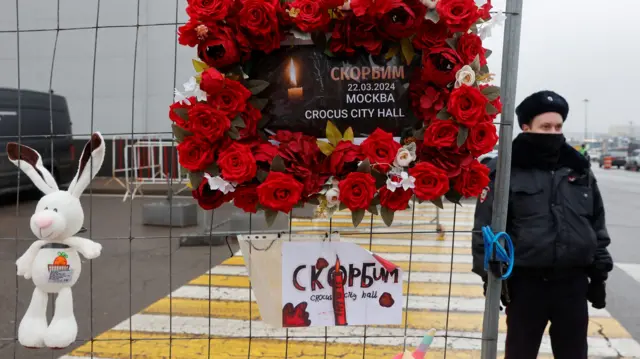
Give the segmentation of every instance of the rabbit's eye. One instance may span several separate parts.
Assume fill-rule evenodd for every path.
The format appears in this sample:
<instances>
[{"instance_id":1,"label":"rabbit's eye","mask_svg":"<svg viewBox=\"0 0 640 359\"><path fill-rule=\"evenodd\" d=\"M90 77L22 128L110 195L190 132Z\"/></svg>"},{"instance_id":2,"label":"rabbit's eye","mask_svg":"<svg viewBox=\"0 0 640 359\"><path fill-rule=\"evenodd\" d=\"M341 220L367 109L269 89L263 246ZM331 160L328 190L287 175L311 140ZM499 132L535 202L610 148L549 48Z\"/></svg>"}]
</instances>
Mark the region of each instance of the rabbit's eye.
<instances>
[{"instance_id":1,"label":"rabbit's eye","mask_svg":"<svg viewBox=\"0 0 640 359\"><path fill-rule=\"evenodd\" d=\"M54 208L53 210L54 212L58 212L57 208Z\"/></svg>"}]
</instances>

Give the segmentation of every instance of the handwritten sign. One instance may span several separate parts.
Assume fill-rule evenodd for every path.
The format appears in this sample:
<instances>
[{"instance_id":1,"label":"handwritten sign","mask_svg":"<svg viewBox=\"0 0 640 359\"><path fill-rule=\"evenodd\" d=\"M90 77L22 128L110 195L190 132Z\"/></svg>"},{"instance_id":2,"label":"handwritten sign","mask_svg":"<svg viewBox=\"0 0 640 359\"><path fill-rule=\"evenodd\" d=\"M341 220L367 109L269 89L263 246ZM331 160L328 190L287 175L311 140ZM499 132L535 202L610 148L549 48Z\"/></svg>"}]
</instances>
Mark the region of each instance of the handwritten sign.
<instances>
[{"instance_id":1,"label":"handwritten sign","mask_svg":"<svg viewBox=\"0 0 640 359\"><path fill-rule=\"evenodd\" d=\"M282 247L282 309L283 327L327 326L400 324L402 317L403 297L402 270L393 264L353 243L341 242L283 242Z\"/></svg>"}]
</instances>

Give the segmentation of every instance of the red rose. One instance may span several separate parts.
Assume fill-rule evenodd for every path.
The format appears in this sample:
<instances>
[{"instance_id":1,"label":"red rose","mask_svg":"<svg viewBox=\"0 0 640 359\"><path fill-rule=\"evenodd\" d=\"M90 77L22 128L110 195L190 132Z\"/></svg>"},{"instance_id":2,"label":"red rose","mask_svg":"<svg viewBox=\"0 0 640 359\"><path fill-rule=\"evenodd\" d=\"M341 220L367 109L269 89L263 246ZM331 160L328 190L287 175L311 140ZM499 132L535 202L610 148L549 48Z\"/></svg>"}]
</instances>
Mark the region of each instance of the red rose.
<instances>
[{"instance_id":1,"label":"red rose","mask_svg":"<svg viewBox=\"0 0 640 359\"><path fill-rule=\"evenodd\" d=\"M455 50L447 46L432 47L430 51L426 51L423 53L422 62L423 66L422 77L423 81L428 81L440 87L444 87L455 80L455 76L458 71L464 65L462 60Z\"/></svg>"},{"instance_id":2,"label":"red rose","mask_svg":"<svg viewBox=\"0 0 640 359\"><path fill-rule=\"evenodd\" d=\"M262 117L261 112L248 103L245 109L240 115L244 121L245 127L239 129L240 137L242 139L250 138L257 135L257 128L258 124Z\"/></svg>"},{"instance_id":3,"label":"red rose","mask_svg":"<svg viewBox=\"0 0 640 359\"><path fill-rule=\"evenodd\" d=\"M222 88L218 93L209 94L207 101L214 107L227 113L230 118L235 118L239 112L245 111L248 99L251 97L251 92L239 82L231 79L226 79L224 88Z\"/></svg>"},{"instance_id":4,"label":"red rose","mask_svg":"<svg viewBox=\"0 0 640 359\"><path fill-rule=\"evenodd\" d=\"M486 113L487 98L477 88L466 85L462 85L458 88L457 88L452 91L447 104L448 111L458 123L470 128L484 120Z\"/></svg>"},{"instance_id":5,"label":"red rose","mask_svg":"<svg viewBox=\"0 0 640 359\"><path fill-rule=\"evenodd\" d=\"M369 136L369 137L362 142L361 147L362 152L370 161L375 168L381 172L385 173L389 171L390 167L394 160L401 145L393 139L393 135L378 128Z\"/></svg>"},{"instance_id":6,"label":"red rose","mask_svg":"<svg viewBox=\"0 0 640 359\"><path fill-rule=\"evenodd\" d=\"M382 37L378 33L375 19L369 16L364 16L355 18L355 23L352 35L354 44L357 47L362 47L369 53L375 55L379 55L382 49L383 41Z\"/></svg>"},{"instance_id":7,"label":"red rose","mask_svg":"<svg viewBox=\"0 0 640 359\"><path fill-rule=\"evenodd\" d=\"M331 154L326 160L328 170L332 175L340 177L344 176L349 172L354 172L357 168L357 162L364 160L364 154L361 152L360 147L349 141L340 141Z\"/></svg>"},{"instance_id":8,"label":"red rose","mask_svg":"<svg viewBox=\"0 0 640 359\"><path fill-rule=\"evenodd\" d=\"M466 141L466 146L473 156L478 157L493 150L498 141L498 138L496 128L494 124L490 122L482 122L470 129L469 135Z\"/></svg>"},{"instance_id":9,"label":"red rose","mask_svg":"<svg viewBox=\"0 0 640 359\"><path fill-rule=\"evenodd\" d=\"M295 179L292 175L284 173L271 171L268 175L265 181L257 187L257 191L260 203L267 208L276 211L280 211L285 213L289 213L293 207L300 200L303 188L303 185L297 181Z\"/></svg>"},{"instance_id":10,"label":"red rose","mask_svg":"<svg viewBox=\"0 0 640 359\"><path fill-rule=\"evenodd\" d=\"M485 4L480 7L479 12L481 18L486 21L491 19L491 16L490 11L493 7L491 3L491 0L487 0Z\"/></svg>"},{"instance_id":11,"label":"red rose","mask_svg":"<svg viewBox=\"0 0 640 359\"><path fill-rule=\"evenodd\" d=\"M440 148L446 148L455 146L457 144L457 140L459 129L457 124L449 120L438 120L432 122L426 129L424 135L424 144L431 147Z\"/></svg>"},{"instance_id":12,"label":"red rose","mask_svg":"<svg viewBox=\"0 0 640 359\"><path fill-rule=\"evenodd\" d=\"M208 27L199 21L195 19L190 19L187 23L183 25L178 28L178 40L179 44L186 46L192 47L196 46L207 38L208 32ZM197 31L202 28L204 30Z\"/></svg>"},{"instance_id":13,"label":"red rose","mask_svg":"<svg viewBox=\"0 0 640 359\"><path fill-rule=\"evenodd\" d=\"M197 189L192 190L192 197L197 200L199 206L205 210L213 210L218 208L224 203L229 201L232 197L232 193L225 194L218 190L213 190L211 189L207 179L203 177L202 181Z\"/></svg>"},{"instance_id":14,"label":"red rose","mask_svg":"<svg viewBox=\"0 0 640 359\"><path fill-rule=\"evenodd\" d=\"M264 162L270 165L273 159L278 153L278 148L274 145L269 142L263 142L265 143L260 143L252 147L253 155L257 162Z\"/></svg>"},{"instance_id":15,"label":"red rose","mask_svg":"<svg viewBox=\"0 0 640 359\"><path fill-rule=\"evenodd\" d=\"M354 14L358 17L362 17L366 15L378 18L383 15L390 11L393 7L393 0L349 0L350 7Z\"/></svg>"},{"instance_id":16,"label":"red rose","mask_svg":"<svg viewBox=\"0 0 640 359\"><path fill-rule=\"evenodd\" d=\"M218 26L214 29L210 29L208 38L203 42L198 45L198 57L204 61L208 66L222 69L239 62L242 58L242 54L238 46L236 39L236 35L232 29L227 26Z\"/></svg>"},{"instance_id":17,"label":"red rose","mask_svg":"<svg viewBox=\"0 0 640 359\"><path fill-rule=\"evenodd\" d=\"M409 86L409 96L411 101L411 105L415 115L426 124L429 124L431 121L436 119L437 113L445 107L450 92L445 88L435 86L420 79L420 74L415 72Z\"/></svg>"},{"instance_id":18,"label":"red rose","mask_svg":"<svg viewBox=\"0 0 640 359\"><path fill-rule=\"evenodd\" d=\"M308 171L317 172L321 169L325 156L318 147L316 137L305 135L299 132L279 131L272 138L279 142L278 150L280 155L287 165L288 170L295 173L299 177L305 177Z\"/></svg>"},{"instance_id":19,"label":"red rose","mask_svg":"<svg viewBox=\"0 0 640 359\"><path fill-rule=\"evenodd\" d=\"M233 193L233 203L236 207L241 209L245 212L252 213L257 213L258 197L256 184L247 184L249 185L238 186Z\"/></svg>"},{"instance_id":20,"label":"red rose","mask_svg":"<svg viewBox=\"0 0 640 359\"><path fill-rule=\"evenodd\" d=\"M412 41L414 48L421 50L428 50L433 47L440 46L447 46L445 41L450 37L449 30L443 22L434 23L431 21L423 21L420 26L415 36Z\"/></svg>"},{"instance_id":21,"label":"red rose","mask_svg":"<svg viewBox=\"0 0 640 359\"><path fill-rule=\"evenodd\" d=\"M189 109L188 115L189 117L188 130L195 134L201 135L211 142L215 142L222 138L230 128L230 121L225 112L216 109L206 103L201 103L199 102Z\"/></svg>"},{"instance_id":22,"label":"red rose","mask_svg":"<svg viewBox=\"0 0 640 359\"><path fill-rule=\"evenodd\" d=\"M280 47L281 35L278 19L278 9L280 6L278 1L270 0L245 0L242 4L243 6L238 15L238 23L249 43L251 48L257 50L269 53Z\"/></svg>"},{"instance_id":23,"label":"red rose","mask_svg":"<svg viewBox=\"0 0 640 359\"><path fill-rule=\"evenodd\" d=\"M225 76L216 69L211 67L202 72L201 76L201 80L199 85L201 90L205 92L210 95L215 94L222 90L225 86Z\"/></svg>"},{"instance_id":24,"label":"red rose","mask_svg":"<svg viewBox=\"0 0 640 359\"><path fill-rule=\"evenodd\" d=\"M409 174L415 178L415 185L414 192L417 198L424 200L433 200L439 198L449 191L449 178L446 172L430 163L426 162L420 162L413 167L409 169Z\"/></svg>"},{"instance_id":25,"label":"red rose","mask_svg":"<svg viewBox=\"0 0 640 359\"><path fill-rule=\"evenodd\" d=\"M293 17L292 21L301 31L309 33L316 31L324 31L331 20L328 9L324 8L322 1L312 0L295 0L289 4L290 10L298 12L297 16Z\"/></svg>"},{"instance_id":26,"label":"red rose","mask_svg":"<svg viewBox=\"0 0 640 359\"><path fill-rule=\"evenodd\" d=\"M490 171L488 167L480 163L476 159L467 166L461 169L461 173L453 179L453 188L459 193L466 198L475 197L481 194L483 190L490 182L489 175Z\"/></svg>"},{"instance_id":27,"label":"red rose","mask_svg":"<svg viewBox=\"0 0 640 359\"><path fill-rule=\"evenodd\" d=\"M380 35L388 40L397 41L410 36L414 34L423 21L427 10L425 6L418 0L393 0L393 7L389 12L385 13L380 21Z\"/></svg>"},{"instance_id":28,"label":"red rose","mask_svg":"<svg viewBox=\"0 0 640 359\"><path fill-rule=\"evenodd\" d=\"M183 109L187 111L197 103L196 97L190 97L186 100L181 102L176 102L171 105L170 104L169 115L170 120L180 127L187 130L189 126L187 121L186 121L173 110L179 109Z\"/></svg>"},{"instance_id":29,"label":"red rose","mask_svg":"<svg viewBox=\"0 0 640 359\"><path fill-rule=\"evenodd\" d=\"M437 2L436 10L440 16L441 20L445 22L452 32L461 32L466 33L469 29L480 17L475 0L441 0Z\"/></svg>"},{"instance_id":30,"label":"red rose","mask_svg":"<svg viewBox=\"0 0 640 359\"><path fill-rule=\"evenodd\" d=\"M460 36L457 43L457 50L460 56L465 63L470 64L475 60L476 56L480 55L479 56L480 65L483 66L487 64L487 61L485 55L485 50L482 45L482 41L480 37L473 33L467 33Z\"/></svg>"},{"instance_id":31,"label":"red rose","mask_svg":"<svg viewBox=\"0 0 640 359\"><path fill-rule=\"evenodd\" d=\"M381 188L379 194L381 206L396 211L403 210L407 209L409 200L413 197L413 192L411 189L405 190L402 188L398 188L392 192L386 186Z\"/></svg>"},{"instance_id":32,"label":"red rose","mask_svg":"<svg viewBox=\"0 0 640 359\"><path fill-rule=\"evenodd\" d=\"M188 0L188 5L186 9L187 14L192 18L204 21L217 21L224 20L233 4L235 0Z\"/></svg>"},{"instance_id":33,"label":"red rose","mask_svg":"<svg viewBox=\"0 0 640 359\"><path fill-rule=\"evenodd\" d=\"M340 191L339 200L347 206L352 212L360 209L367 209L370 205L376 193L375 179L369 173L355 172L347 174L346 178L339 182L338 186Z\"/></svg>"},{"instance_id":34,"label":"red rose","mask_svg":"<svg viewBox=\"0 0 640 359\"><path fill-rule=\"evenodd\" d=\"M180 163L183 167L192 172L198 172L203 171L214 162L215 156L215 148L209 143L199 136L187 136L182 142L177 145L177 149Z\"/></svg>"},{"instance_id":35,"label":"red rose","mask_svg":"<svg viewBox=\"0 0 640 359\"><path fill-rule=\"evenodd\" d=\"M451 148L438 148L426 146L422 141L417 141L417 155L419 160L423 161L427 161L439 168L445 171L450 178L457 176L460 172L461 166L465 166L474 160L473 159L472 155L462 147L462 148L455 147Z\"/></svg>"},{"instance_id":36,"label":"red rose","mask_svg":"<svg viewBox=\"0 0 640 359\"><path fill-rule=\"evenodd\" d=\"M257 170L257 166L256 161L252 154L249 146L233 142L230 146L219 153L218 165L221 171L221 176L226 180L231 182L242 183L249 181L255 177Z\"/></svg>"},{"instance_id":37,"label":"red rose","mask_svg":"<svg viewBox=\"0 0 640 359\"><path fill-rule=\"evenodd\" d=\"M356 22L356 17L351 13L347 13L342 20L336 20L335 23L329 44L329 49L332 53L337 54L343 53L351 57L355 52L354 35L353 37L354 30L353 28Z\"/></svg>"}]
</instances>

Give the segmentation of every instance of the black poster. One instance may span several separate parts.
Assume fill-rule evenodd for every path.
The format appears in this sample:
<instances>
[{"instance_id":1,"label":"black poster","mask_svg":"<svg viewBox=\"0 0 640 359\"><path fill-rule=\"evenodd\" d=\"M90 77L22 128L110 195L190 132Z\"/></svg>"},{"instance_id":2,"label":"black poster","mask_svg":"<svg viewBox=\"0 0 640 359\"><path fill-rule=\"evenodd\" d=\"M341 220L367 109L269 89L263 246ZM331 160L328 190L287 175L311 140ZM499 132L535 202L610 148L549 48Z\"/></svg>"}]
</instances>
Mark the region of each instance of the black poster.
<instances>
[{"instance_id":1,"label":"black poster","mask_svg":"<svg viewBox=\"0 0 640 359\"><path fill-rule=\"evenodd\" d=\"M258 96L269 98L269 103L262 113L269 119L266 129L270 131L285 130L300 132L320 138L325 137L326 122L330 120L342 131L349 127L353 129L356 137L364 137L373 132L378 127L399 137L403 130L417 126L418 120L409 113L408 87L412 71L416 66L407 66L400 54L387 59L384 54L374 57L363 51L347 59L328 56L313 45L285 47L267 55L253 58L251 69L248 69L250 78L264 80L270 83L269 87Z\"/></svg>"}]
</instances>

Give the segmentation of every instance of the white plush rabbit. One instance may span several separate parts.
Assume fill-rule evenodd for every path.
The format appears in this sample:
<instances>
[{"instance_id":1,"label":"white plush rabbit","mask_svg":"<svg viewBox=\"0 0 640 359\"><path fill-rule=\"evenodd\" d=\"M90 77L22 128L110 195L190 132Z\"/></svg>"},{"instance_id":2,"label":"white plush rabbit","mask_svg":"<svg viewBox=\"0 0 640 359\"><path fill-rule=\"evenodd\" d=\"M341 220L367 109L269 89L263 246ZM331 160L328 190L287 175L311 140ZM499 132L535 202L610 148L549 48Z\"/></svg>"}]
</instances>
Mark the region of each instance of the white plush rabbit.
<instances>
[{"instance_id":1,"label":"white plush rabbit","mask_svg":"<svg viewBox=\"0 0 640 359\"><path fill-rule=\"evenodd\" d=\"M17 261L17 274L33 281L35 287L30 304L20 324L18 332L18 341L25 347L38 348L46 346L52 348L64 348L73 343L77 336L78 327L74 314L71 288L77 281L81 272L81 262L78 252L88 259L98 258L103 247L92 240L75 236L81 229L84 221L84 215L79 198L101 167L105 154L104 140L97 131L85 146L79 162L79 168L67 191L60 191L53 176L43 165L40 154L32 148L14 143L7 144L7 153L10 160L24 172L45 195L40 200L30 221L30 228L38 239L28 249ZM57 293L54 316L50 324L47 323L46 313L48 301L48 293Z\"/></svg>"}]
</instances>

